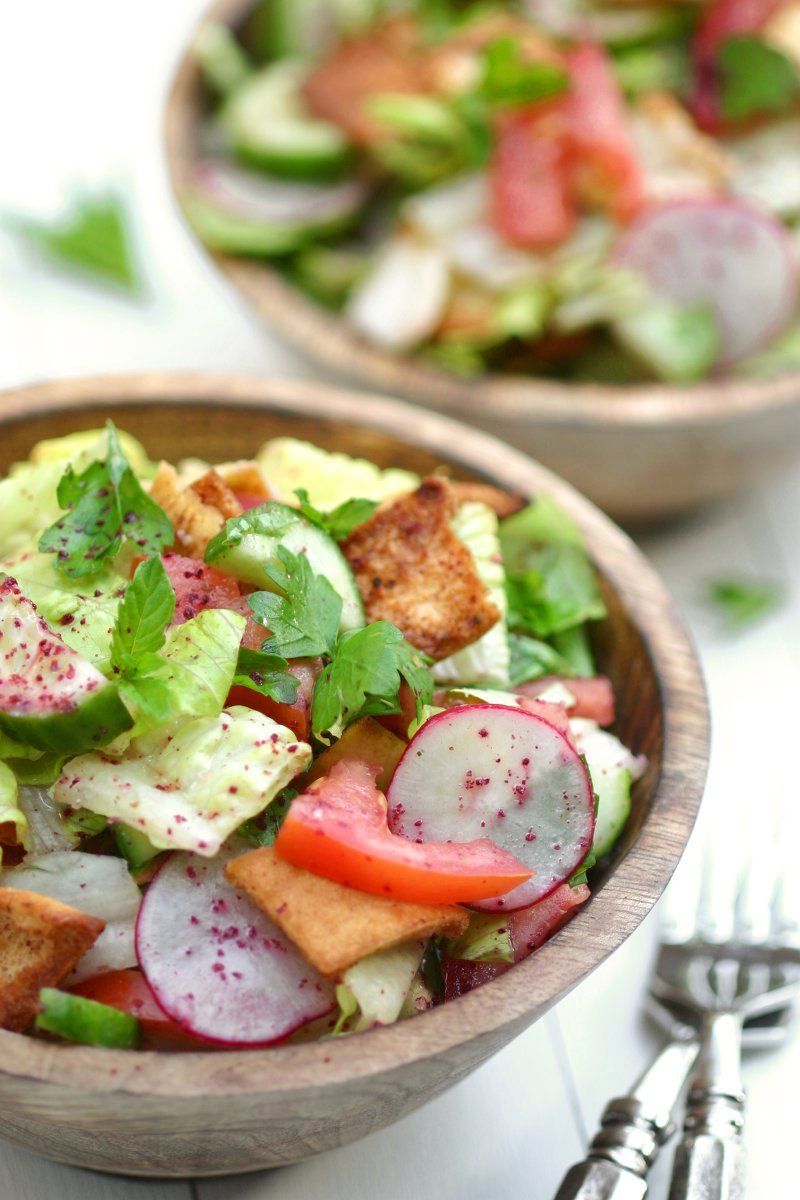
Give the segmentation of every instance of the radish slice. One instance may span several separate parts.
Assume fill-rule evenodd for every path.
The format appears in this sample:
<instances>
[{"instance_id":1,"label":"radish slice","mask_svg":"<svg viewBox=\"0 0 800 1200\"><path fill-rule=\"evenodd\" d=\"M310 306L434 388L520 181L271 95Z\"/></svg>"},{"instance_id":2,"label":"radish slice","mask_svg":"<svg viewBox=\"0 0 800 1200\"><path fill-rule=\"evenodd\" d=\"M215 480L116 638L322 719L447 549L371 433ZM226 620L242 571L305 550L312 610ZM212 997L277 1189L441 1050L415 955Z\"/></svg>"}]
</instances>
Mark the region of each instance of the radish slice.
<instances>
[{"instance_id":1,"label":"radish slice","mask_svg":"<svg viewBox=\"0 0 800 1200\"><path fill-rule=\"evenodd\" d=\"M387 794L389 825L393 832L417 841L468 841L485 836L512 853L535 873L531 879L500 897L476 902L470 906L487 911L508 911L532 904L550 893L573 873L591 848L594 826L593 790L584 762L564 735L542 717L520 709L496 705L470 705L440 713L428 720L411 740L393 775Z\"/></svg>"},{"instance_id":2,"label":"radish slice","mask_svg":"<svg viewBox=\"0 0 800 1200\"><path fill-rule=\"evenodd\" d=\"M781 225L766 214L737 199L697 198L649 210L630 226L616 250L616 261L643 273L658 296L681 304L708 303L716 316L720 335L719 365L729 364L764 346L791 322L797 303L797 263L790 237Z\"/></svg>"},{"instance_id":3,"label":"radish slice","mask_svg":"<svg viewBox=\"0 0 800 1200\"><path fill-rule=\"evenodd\" d=\"M211 860L184 853L173 854L152 880L142 903L136 928L136 947L139 964L161 1008L184 1029L218 1042L233 1045L266 1045L274 1042L335 1008L334 987L308 964L274 924L223 877L224 866L237 852L225 850Z\"/></svg>"}]
</instances>

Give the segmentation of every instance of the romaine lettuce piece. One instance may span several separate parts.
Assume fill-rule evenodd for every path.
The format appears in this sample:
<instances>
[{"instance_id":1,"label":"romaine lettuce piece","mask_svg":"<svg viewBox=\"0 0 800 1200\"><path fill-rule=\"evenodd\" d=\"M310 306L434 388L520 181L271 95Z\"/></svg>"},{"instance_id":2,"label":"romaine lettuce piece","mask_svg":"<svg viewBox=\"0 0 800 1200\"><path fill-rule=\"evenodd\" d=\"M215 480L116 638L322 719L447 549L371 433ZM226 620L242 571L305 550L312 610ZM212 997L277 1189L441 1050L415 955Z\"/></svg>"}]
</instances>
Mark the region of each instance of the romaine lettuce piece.
<instances>
[{"instance_id":1,"label":"romaine lettuce piece","mask_svg":"<svg viewBox=\"0 0 800 1200\"><path fill-rule=\"evenodd\" d=\"M295 489L306 489L311 504L325 512L354 497L380 500L416 489L420 483L418 475L396 468L382 470L372 462L336 452L327 452L307 442L291 438L276 438L268 442L259 450L256 459L270 486L286 502L293 502Z\"/></svg>"},{"instance_id":2,"label":"romaine lettuce piece","mask_svg":"<svg viewBox=\"0 0 800 1200\"><path fill-rule=\"evenodd\" d=\"M161 729L134 739L122 754L88 754L73 759L53 790L56 802L87 809L142 831L156 848L189 850L208 857L216 855L225 839L244 821L259 814L290 780L309 765L312 755L309 745L296 741L291 731L253 710L237 706L216 716L194 718L167 732Z\"/></svg>"},{"instance_id":3,"label":"romaine lettuce piece","mask_svg":"<svg viewBox=\"0 0 800 1200\"><path fill-rule=\"evenodd\" d=\"M468 502L460 506L452 522L453 531L472 553L479 576L489 592L491 598L500 611L502 618L477 641L433 666L434 680L447 683L469 683L480 681L505 687L509 682L510 653L505 619L507 608L505 588L505 576L498 532L498 520L496 514L486 505L476 502Z\"/></svg>"},{"instance_id":4,"label":"romaine lettuce piece","mask_svg":"<svg viewBox=\"0 0 800 1200\"><path fill-rule=\"evenodd\" d=\"M638 311L622 316L612 324L613 331L624 348L651 369L657 378L669 382L685 383L705 378L719 357L720 339L718 325L711 307L704 303L681 305L653 299Z\"/></svg>"},{"instance_id":5,"label":"romaine lettuce piece","mask_svg":"<svg viewBox=\"0 0 800 1200\"><path fill-rule=\"evenodd\" d=\"M344 972L343 980L336 990L340 1008L340 1015L334 1033L352 1032L390 1024L397 1020L422 958L425 942L415 939L364 958Z\"/></svg>"},{"instance_id":6,"label":"romaine lettuce piece","mask_svg":"<svg viewBox=\"0 0 800 1200\"><path fill-rule=\"evenodd\" d=\"M470 916L470 922L466 931L456 939L448 939L445 944L445 953L454 958L475 961L505 962L512 963L514 959L514 950L507 916L474 912Z\"/></svg>"}]
</instances>

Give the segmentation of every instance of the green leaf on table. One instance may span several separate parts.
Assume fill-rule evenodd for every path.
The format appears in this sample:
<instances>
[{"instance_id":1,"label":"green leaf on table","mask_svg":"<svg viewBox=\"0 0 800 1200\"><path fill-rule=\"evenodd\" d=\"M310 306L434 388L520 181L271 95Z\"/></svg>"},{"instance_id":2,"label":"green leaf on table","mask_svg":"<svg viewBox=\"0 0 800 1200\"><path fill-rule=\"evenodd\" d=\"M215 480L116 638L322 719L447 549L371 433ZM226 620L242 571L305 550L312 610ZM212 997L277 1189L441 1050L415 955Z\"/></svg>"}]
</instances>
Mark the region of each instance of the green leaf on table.
<instances>
[{"instance_id":1,"label":"green leaf on table","mask_svg":"<svg viewBox=\"0 0 800 1200\"><path fill-rule=\"evenodd\" d=\"M58 223L50 225L15 216L9 222L10 226L46 255L73 269L115 284L131 292L139 291L141 283L134 261L125 207L119 196L110 193L96 196L83 195L76 198L70 212Z\"/></svg>"},{"instance_id":2,"label":"green leaf on table","mask_svg":"<svg viewBox=\"0 0 800 1200\"><path fill-rule=\"evenodd\" d=\"M315 736L324 741L340 736L346 726L363 715L376 715L400 711L398 694L403 679L407 682L415 698L417 718L421 716L424 705L431 703L433 695L433 678L428 668L429 658L405 640L400 630L389 622L377 621L362 629L343 633L335 646L332 659L324 668L316 683L312 704L312 728Z\"/></svg>"},{"instance_id":3,"label":"green leaf on table","mask_svg":"<svg viewBox=\"0 0 800 1200\"><path fill-rule=\"evenodd\" d=\"M781 113L790 109L800 97L800 76L797 68L790 58L780 50L757 37L737 36L726 39L719 50L720 100L723 116L729 120L741 120L757 115Z\"/></svg>"},{"instance_id":4,"label":"green leaf on table","mask_svg":"<svg viewBox=\"0 0 800 1200\"><path fill-rule=\"evenodd\" d=\"M711 581L708 586L708 599L723 616L730 628L740 628L753 622L778 606L782 598L782 589L777 585L770 582L729 578Z\"/></svg>"},{"instance_id":5,"label":"green leaf on table","mask_svg":"<svg viewBox=\"0 0 800 1200\"><path fill-rule=\"evenodd\" d=\"M67 511L43 533L38 547L41 552L55 554L55 567L64 574L77 578L96 573L107 560L119 552L124 539L130 539L143 555L158 555L172 543L174 535L170 522L161 508L143 489L122 451L113 422L107 424L108 452L105 461L94 460L80 475L69 465L57 486L58 504Z\"/></svg>"},{"instance_id":6,"label":"green leaf on table","mask_svg":"<svg viewBox=\"0 0 800 1200\"><path fill-rule=\"evenodd\" d=\"M283 545L277 549L281 565L265 564L264 570L282 594L262 591L249 596L249 604L257 621L271 632L261 649L284 658L311 657L327 653L336 641L343 601L325 576L315 574L306 554L295 555Z\"/></svg>"},{"instance_id":7,"label":"green leaf on table","mask_svg":"<svg viewBox=\"0 0 800 1200\"><path fill-rule=\"evenodd\" d=\"M356 527L368 520L378 506L378 501L362 498L351 498L329 511L323 512L313 506L310 502L307 490L300 488L295 490L301 513L307 518L324 530L337 542L345 540Z\"/></svg>"}]
</instances>

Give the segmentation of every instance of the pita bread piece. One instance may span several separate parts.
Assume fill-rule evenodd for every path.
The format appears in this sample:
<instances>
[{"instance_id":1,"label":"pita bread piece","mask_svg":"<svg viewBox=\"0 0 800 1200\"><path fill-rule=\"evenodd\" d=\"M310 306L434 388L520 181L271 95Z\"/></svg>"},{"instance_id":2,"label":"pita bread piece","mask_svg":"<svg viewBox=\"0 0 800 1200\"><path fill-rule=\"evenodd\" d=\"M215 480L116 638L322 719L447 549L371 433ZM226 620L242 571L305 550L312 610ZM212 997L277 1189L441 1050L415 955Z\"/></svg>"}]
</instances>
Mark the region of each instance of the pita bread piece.
<instances>
[{"instance_id":1,"label":"pita bread piece","mask_svg":"<svg viewBox=\"0 0 800 1200\"><path fill-rule=\"evenodd\" d=\"M6 887L0 887L0 1027L16 1031L23 1030L36 1015L41 987L56 987L96 940L105 927L105 922L46 896Z\"/></svg>"},{"instance_id":2,"label":"pita bread piece","mask_svg":"<svg viewBox=\"0 0 800 1200\"><path fill-rule=\"evenodd\" d=\"M376 897L322 878L281 860L272 847L265 847L234 858L224 872L231 883L245 892L295 944L307 960L325 975L336 976L364 957L415 937L426 938L435 933L456 937L466 929L469 919L467 911L455 905L422 905Z\"/></svg>"}]
</instances>

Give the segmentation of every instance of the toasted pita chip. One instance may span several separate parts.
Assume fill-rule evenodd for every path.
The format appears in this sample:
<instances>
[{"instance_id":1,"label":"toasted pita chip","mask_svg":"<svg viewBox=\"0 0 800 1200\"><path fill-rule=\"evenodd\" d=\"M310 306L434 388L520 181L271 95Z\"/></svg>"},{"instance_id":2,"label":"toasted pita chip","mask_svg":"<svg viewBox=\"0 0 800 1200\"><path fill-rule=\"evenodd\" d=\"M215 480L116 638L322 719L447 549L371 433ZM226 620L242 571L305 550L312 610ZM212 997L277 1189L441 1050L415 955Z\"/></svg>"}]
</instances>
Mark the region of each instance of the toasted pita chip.
<instances>
[{"instance_id":1,"label":"toasted pita chip","mask_svg":"<svg viewBox=\"0 0 800 1200\"><path fill-rule=\"evenodd\" d=\"M238 460L233 462L216 466L216 470L231 490L235 493L245 495L253 499L257 498L264 502L275 498L270 489L260 466L254 460Z\"/></svg>"},{"instance_id":2,"label":"toasted pita chip","mask_svg":"<svg viewBox=\"0 0 800 1200\"><path fill-rule=\"evenodd\" d=\"M151 484L150 495L163 509L173 527L175 535L174 547L180 553L188 556L202 558L208 543L224 526L225 516L214 503L206 503L192 485L186 487L173 466L162 461ZM224 482L220 479L220 487L227 488ZM209 472L201 478L207 481ZM241 508L233 497L240 513Z\"/></svg>"},{"instance_id":3,"label":"toasted pita chip","mask_svg":"<svg viewBox=\"0 0 800 1200\"><path fill-rule=\"evenodd\" d=\"M105 927L105 922L43 895L0 886L0 1027L16 1031L23 1030L36 1014L40 988L58 985L95 941Z\"/></svg>"},{"instance_id":4,"label":"toasted pita chip","mask_svg":"<svg viewBox=\"0 0 800 1200\"><path fill-rule=\"evenodd\" d=\"M382 771L376 778L376 786L381 792L385 792L395 768L408 744L371 717L362 717L346 729L341 737L319 755L302 778L302 787L327 774L336 763L345 759L357 759L380 766Z\"/></svg>"},{"instance_id":5,"label":"toasted pita chip","mask_svg":"<svg viewBox=\"0 0 800 1200\"><path fill-rule=\"evenodd\" d=\"M226 877L269 916L297 946L306 959L322 973L329 976L338 975L360 959L414 937L425 938L435 933L456 937L466 929L469 918L466 910L454 905L422 905L390 900L366 894L322 878L281 860L272 847L265 847L233 859L226 868Z\"/></svg>"},{"instance_id":6,"label":"toasted pita chip","mask_svg":"<svg viewBox=\"0 0 800 1200\"><path fill-rule=\"evenodd\" d=\"M453 531L450 524L459 504L453 485L443 478L430 477L414 492L403 495L376 511L371 518L356 528L341 547L354 572L369 621L385 620L397 625L408 641L437 660L446 658L482 637L501 617L480 578L471 553Z\"/></svg>"},{"instance_id":7,"label":"toasted pita chip","mask_svg":"<svg viewBox=\"0 0 800 1200\"><path fill-rule=\"evenodd\" d=\"M232 518L241 515L243 511L242 506L230 486L215 469L211 469L191 483L190 488L200 499L204 504L217 509L224 519Z\"/></svg>"}]
</instances>

